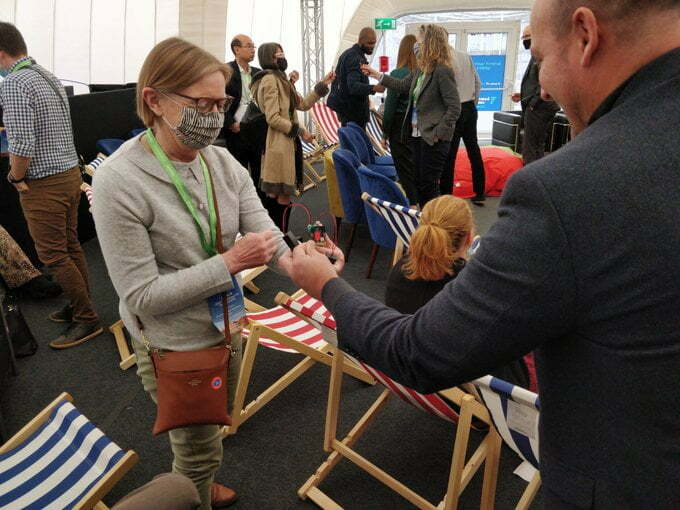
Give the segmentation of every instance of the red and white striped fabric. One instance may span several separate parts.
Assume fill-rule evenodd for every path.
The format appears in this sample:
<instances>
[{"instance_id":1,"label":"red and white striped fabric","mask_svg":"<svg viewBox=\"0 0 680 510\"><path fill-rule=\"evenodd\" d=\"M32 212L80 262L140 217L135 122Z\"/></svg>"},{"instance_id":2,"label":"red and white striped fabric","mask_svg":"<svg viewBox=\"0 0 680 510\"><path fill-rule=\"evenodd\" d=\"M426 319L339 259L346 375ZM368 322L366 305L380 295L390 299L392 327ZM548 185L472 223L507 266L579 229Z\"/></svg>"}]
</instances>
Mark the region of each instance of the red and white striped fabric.
<instances>
[{"instance_id":1,"label":"red and white striped fabric","mask_svg":"<svg viewBox=\"0 0 680 510\"><path fill-rule=\"evenodd\" d=\"M398 383L382 372L346 354L345 355L357 364L384 386L389 389L401 399L419 409L451 422L458 423L459 412L446 400L437 394L422 394ZM295 300L289 299L284 305L336 331L336 323L330 312L325 308L321 302L307 295L305 295Z\"/></svg>"},{"instance_id":2,"label":"red and white striped fabric","mask_svg":"<svg viewBox=\"0 0 680 510\"><path fill-rule=\"evenodd\" d=\"M337 328L336 322L331 314L325 307L322 302L306 294L296 299L290 299L286 301L285 306L302 314L334 330L338 329Z\"/></svg>"},{"instance_id":3,"label":"red and white striped fabric","mask_svg":"<svg viewBox=\"0 0 680 510\"><path fill-rule=\"evenodd\" d=\"M316 349L326 345L321 331L283 307L277 305L277 307L260 312L246 314L250 321L261 324L310 347ZM263 337L259 337L259 343L264 346L280 351L292 353L298 353L298 351L269 338ZM251 333L248 329L244 329L242 334L246 337Z\"/></svg>"},{"instance_id":4,"label":"red and white striped fabric","mask_svg":"<svg viewBox=\"0 0 680 510\"><path fill-rule=\"evenodd\" d=\"M320 101L313 105L312 110L312 114L327 143L332 144L339 144L339 140L337 132L341 125L336 113L322 102Z\"/></svg>"},{"instance_id":5,"label":"red and white striped fabric","mask_svg":"<svg viewBox=\"0 0 680 510\"><path fill-rule=\"evenodd\" d=\"M86 197L90 206L91 207L93 203L93 191L91 187L85 183L84 182L81 186L82 191L86 194Z\"/></svg>"},{"instance_id":6,"label":"red and white striped fabric","mask_svg":"<svg viewBox=\"0 0 680 510\"><path fill-rule=\"evenodd\" d=\"M422 394L408 387L401 385L382 372L346 354L345 355L357 363L380 383L406 402L417 408L453 423L458 423L459 413L451 404L436 393L430 394Z\"/></svg>"}]
</instances>

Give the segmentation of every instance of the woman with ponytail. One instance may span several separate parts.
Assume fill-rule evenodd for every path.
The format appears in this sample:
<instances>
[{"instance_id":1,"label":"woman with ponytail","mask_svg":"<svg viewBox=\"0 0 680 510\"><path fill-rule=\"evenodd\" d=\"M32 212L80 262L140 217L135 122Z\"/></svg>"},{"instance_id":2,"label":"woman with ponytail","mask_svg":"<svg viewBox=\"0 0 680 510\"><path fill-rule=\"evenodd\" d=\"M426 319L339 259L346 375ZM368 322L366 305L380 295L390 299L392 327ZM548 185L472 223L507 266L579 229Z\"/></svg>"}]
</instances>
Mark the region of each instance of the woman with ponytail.
<instances>
[{"instance_id":1,"label":"woman with ponytail","mask_svg":"<svg viewBox=\"0 0 680 510\"><path fill-rule=\"evenodd\" d=\"M437 294L463 270L467 261L469 248L474 236L474 223L470 208L466 201L451 195L443 195L428 202L422 210L421 223L412 236L409 253L393 267L388 277L384 303L402 313L414 314ZM535 373L532 360L529 366L525 360L521 359L493 371L493 375L512 383L535 391Z\"/></svg>"}]
</instances>

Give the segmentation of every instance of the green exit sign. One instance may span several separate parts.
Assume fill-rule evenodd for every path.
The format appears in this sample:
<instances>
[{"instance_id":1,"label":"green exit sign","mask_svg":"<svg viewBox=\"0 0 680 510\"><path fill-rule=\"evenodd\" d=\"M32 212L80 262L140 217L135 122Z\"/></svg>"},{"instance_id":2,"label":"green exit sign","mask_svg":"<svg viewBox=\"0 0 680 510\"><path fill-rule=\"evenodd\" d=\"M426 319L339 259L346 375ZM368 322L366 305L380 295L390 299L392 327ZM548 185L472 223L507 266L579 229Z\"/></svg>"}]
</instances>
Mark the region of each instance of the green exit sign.
<instances>
[{"instance_id":1,"label":"green exit sign","mask_svg":"<svg viewBox=\"0 0 680 510\"><path fill-rule=\"evenodd\" d=\"M375 30L396 30L396 19L392 18L375 18Z\"/></svg>"}]
</instances>

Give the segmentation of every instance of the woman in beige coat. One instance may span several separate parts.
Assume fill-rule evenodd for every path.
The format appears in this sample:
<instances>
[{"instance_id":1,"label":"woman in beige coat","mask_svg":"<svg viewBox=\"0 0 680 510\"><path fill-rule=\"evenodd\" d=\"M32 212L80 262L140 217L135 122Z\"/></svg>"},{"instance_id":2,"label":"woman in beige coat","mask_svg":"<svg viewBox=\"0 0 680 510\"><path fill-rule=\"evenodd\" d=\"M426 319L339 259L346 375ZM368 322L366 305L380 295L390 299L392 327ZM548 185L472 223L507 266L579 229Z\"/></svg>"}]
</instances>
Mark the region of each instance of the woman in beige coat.
<instances>
[{"instance_id":1,"label":"woman in beige coat","mask_svg":"<svg viewBox=\"0 0 680 510\"><path fill-rule=\"evenodd\" d=\"M304 98L298 94L293 85L285 75L287 64L282 47L277 43L267 43L260 46L258 56L263 71L254 77L252 87L253 96L257 104L266 117L268 128L266 144L262 162L260 188L270 196L276 198L279 204L287 205L301 184L302 178L302 150L298 136L307 142L311 142L315 136L299 124L296 110L307 111L316 102L328 93L330 84L334 78L334 73L330 73Z\"/></svg>"}]
</instances>

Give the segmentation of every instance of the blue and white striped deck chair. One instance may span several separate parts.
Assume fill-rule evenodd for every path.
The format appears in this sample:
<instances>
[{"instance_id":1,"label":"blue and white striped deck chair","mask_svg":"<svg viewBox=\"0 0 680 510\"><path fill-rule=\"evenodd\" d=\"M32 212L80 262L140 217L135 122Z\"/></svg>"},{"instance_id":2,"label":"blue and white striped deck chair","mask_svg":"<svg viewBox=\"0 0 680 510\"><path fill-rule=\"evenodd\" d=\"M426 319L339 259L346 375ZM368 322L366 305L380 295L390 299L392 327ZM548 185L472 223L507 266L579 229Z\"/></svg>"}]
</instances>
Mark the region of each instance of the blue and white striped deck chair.
<instances>
[{"instance_id":1,"label":"blue and white striped deck chair","mask_svg":"<svg viewBox=\"0 0 680 510\"><path fill-rule=\"evenodd\" d=\"M364 191L361 198L365 202L379 215L386 221L397 237L397 245L395 248L395 257L392 264L397 262L410 245L410 241L411 237L420 223L421 212L410 208L374 197Z\"/></svg>"},{"instance_id":2,"label":"blue and white striped deck chair","mask_svg":"<svg viewBox=\"0 0 680 510\"><path fill-rule=\"evenodd\" d=\"M524 471L530 481L516 508L523 510L528 508L533 500L541 484L539 469L539 434L538 427L540 411L540 402L537 394L492 376L486 376L471 382L478 392L481 399L489 411L495 427L505 443L520 456L524 463L517 471Z\"/></svg>"},{"instance_id":3,"label":"blue and white striped deck chair","mask_svg":"<svg viewBox=\"0 0 680 510\"><path fill-rule=\"evenodd\" d=\"M366 126L366 131L373 146L375 152L379 155L391 155L391 152L382 147L381 142L384 136L382 125L382 118L379 113L372 109L370 111L369 120Z\"/></svg>"},{"instance_id":4,"label":"blue and white striped deck chair","mask_svg":"<svg viewBox=\"0 0 680 510\"><path fill-rule=\"evenodd\" d=\"M69 509L108 509L101 500L118 481L139 459L134 451L125 452L108 438L72 405L70 395L63 393L30 422L16 435L0 448L0 509L60 510Z\"/></svg>"}]
</instances>

